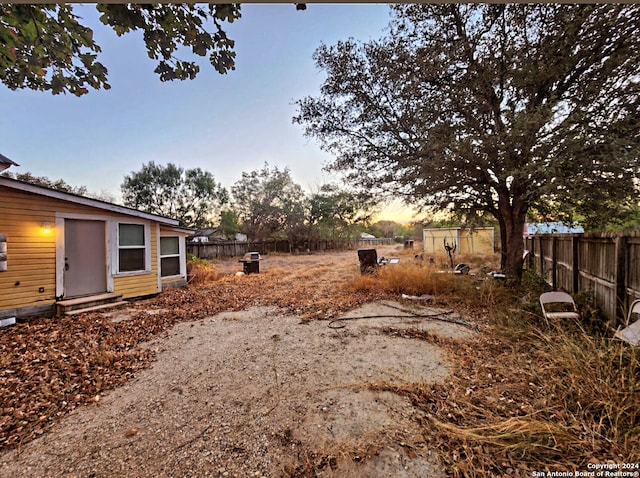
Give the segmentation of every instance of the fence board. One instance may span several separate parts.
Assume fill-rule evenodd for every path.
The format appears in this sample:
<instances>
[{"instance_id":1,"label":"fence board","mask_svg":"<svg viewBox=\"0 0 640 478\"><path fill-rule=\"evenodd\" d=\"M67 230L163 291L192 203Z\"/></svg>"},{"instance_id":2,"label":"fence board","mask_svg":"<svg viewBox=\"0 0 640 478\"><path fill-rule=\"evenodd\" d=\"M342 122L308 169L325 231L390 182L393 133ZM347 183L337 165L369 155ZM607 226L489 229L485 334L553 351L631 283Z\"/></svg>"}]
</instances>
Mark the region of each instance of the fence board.
<instances>
[{"instance_id":1,"label":"fence board","mask_svg":"<svg viewBox=\"0 0 640 478\"><path fill-rule=\"evenodd\" d=\"M573 236L566 236L564 237L555 237L556 243L556 258L555 262L556 266L556 288L564 290L572 290L573 286Z\"/></svg>"},{"instance_id":2,"label":"fence board","mask_svg":"<svg viewBox=\"0 0 640 478\"><path fill-rule=\"evenodd\" d=\"M625 261L626 265L626 275L625 284L626 288L625 292L626 298L626 305L630 305L633 300L640 299L640 271L640 237L627 237L627 253Z\"/></svg>"},{"instance_id":3,"label":"fence board","mask_svg":"<svg viewBox=\"0 0 640 478\"><path fill-rule=\"evenodd\" d=\"M383 245L391 245L394 241L390 238L377 238L375 239L363 239L351 241L310 240L298 242L294 244L287 240L243 242L235 241L225 241L206 243L187 243L187 253L192 254L202 259L214 259L226 257L240 257L253 250L262 254L275 253L290 253L313 252L333 250L349 250L361 247L369 247Z\"/></svg>"},{"instance_id":4,"label":"fence board","mask_svg":"<svg viewBox=\"0 0 640 478\"><path fill-rule=\"evenodd\" d=\"M570 292L591 291L597 304L607 318L613 322L624 317L627 308L633 300L640 298L640 231L616 234L610 233L567 234L534 235L525 237L525 248L530 251L530 257L526 265L537 272L543 279L555 289L560 289Z\"/></svg>"}]
</instances>

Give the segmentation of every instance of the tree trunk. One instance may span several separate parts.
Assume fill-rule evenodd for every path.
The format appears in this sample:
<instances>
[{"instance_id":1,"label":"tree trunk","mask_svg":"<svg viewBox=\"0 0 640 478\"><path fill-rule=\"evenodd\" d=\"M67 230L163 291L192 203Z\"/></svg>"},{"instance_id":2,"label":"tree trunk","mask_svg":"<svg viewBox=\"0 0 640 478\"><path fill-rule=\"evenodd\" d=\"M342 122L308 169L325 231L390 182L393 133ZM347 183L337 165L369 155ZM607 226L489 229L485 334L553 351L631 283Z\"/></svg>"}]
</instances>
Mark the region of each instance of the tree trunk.
<instances>
[{"instance_id":1,"label":"tree trunk","mask_svg":"<svg viewBox=\"0 0 640 478\"><path fill-rule=\"evenodd\" d=\"M524 259L523 255L524 251L524 247L523 230L525 222L514 221L513 227L507 227L506 236L507 250L502 254L505 254L505 265L503 271L506 275L508 280L511 280L519 283L522 277Z\"/></svg>"},{"instance_id":2,"label":"tree trunk","mask_svg":"<svg viewBox=\"0 0 640 478\"><path fill-rule=\"evenodd\" d=\"M508 280L519 284L522 277L524 258L524 229L526 218L527 207L524 201L519 201L513 198L511 204L502 204L499 208L499 221L502 246L501 267Z\"/></svg>"},{"instance_id":3,"label":"tree trunk","mask_svg":"<svg viewBox=\"0 0 640 478\"><path fill-rule=\"evenodd\" d=\"M501 256L500 271L504 271L506 269L507 261L507 256L508 244L506 232L506 227L504 218L500 215L497 215L497 218L499 226L500 240L501 250L500 248Z\"/></svg>"}]
</instances>

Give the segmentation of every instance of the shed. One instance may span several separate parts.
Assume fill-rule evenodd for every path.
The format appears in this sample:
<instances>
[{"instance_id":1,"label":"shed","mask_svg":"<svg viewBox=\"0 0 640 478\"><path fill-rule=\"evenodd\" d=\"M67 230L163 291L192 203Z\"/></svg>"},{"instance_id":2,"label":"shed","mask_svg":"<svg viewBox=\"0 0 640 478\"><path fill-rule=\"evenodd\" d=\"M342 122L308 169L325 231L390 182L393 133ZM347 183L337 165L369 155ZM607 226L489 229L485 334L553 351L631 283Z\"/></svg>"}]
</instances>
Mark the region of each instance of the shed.
<instances>
[{"instance_id":1,"label":"shed","mask_svg":"<svg viewBox=\"0 0 640 478\"><path fill-rule=\"evenodd\" d=\"M87 301L104 297L131 298L154 295L166 287L186 284L186 251L185 238L191 231L179 227L176 220L97 200L51 189L0 176L0 317L48 314L68 300Z\"/></svg>"},{"instance_id":2,"label":"shed","mask_svg":"<svg viewBox=\"0 0 640 478\"><path fill-rule=\"evenodd\" d=\"M452 247L455 242L456 250L456 254L490 254L494 252L494 227L488 227L466 228L464 227L453 227L449 228L427 228L423 229L423 248L425 253L430 254L442 254L446 253L444 246L445 242Z\"/></svg>"}]
</instances>

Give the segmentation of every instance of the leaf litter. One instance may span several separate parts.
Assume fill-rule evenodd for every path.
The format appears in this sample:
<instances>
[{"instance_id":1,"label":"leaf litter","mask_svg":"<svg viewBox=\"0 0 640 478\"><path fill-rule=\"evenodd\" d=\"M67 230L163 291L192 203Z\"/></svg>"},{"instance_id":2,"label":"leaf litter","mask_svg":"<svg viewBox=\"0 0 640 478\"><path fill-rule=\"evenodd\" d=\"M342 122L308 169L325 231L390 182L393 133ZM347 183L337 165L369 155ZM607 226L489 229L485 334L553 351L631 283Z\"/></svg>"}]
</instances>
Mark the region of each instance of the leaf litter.
<instances>
[{"instance_id":1,"label":"leaf litter","mask_svg":"<svg viewBox=\"0 0 640 478\"><path fill-rule=\"evenodd\" d=\"M351 286L360 280L354 251L348 253L307 256L271 256L263 263L263 273L237 277L235 260L221 261L217 264L223 271L215 282L170 290L152 299L138 301L119 311L23 321L0 332L0 385L3 394L0 415L0 471L22 465L22 453L30 471L41 465L39 454L27 459L30 441L53 434L82 433L54 427L75 410L74 417L92 416L126 390L142 381L161 395L174 395L182 401L152 398L139 415L162 431L167 417L154 411L171 406L185 424L149 443L149 423L131 421L129 404L104 425L118 435L102 455L97 444L91 449L94 466L104 460L113 470L116 455L124 473L132 460L142 461L134 474L141 476L171 475L170 469L201 469L201 476L271 476L400 476L419 476L439 462L445 473L455 476L530 476L532 470L563 470L569 464L580 467L600 453L603 459L624 459L625 447L591 432L592 426L568 415L543 388L545 380L558 374L558 365L540 350L531 350L531 342L499 334L492 313L495 290L484 291L488 303L468 304L464 294L440 295L429 305L455 310L482 328L482 333L463 338L429 323L418 325L400 320L378 324L374 332L369 321L350 322L342 331L311 332L324 341L319 349L294 324L314 324L343 317L346 312L381 313L381 301L398 299L396 292ZM197 390L187 378L155 384L148 367L162 368L165 355L179 362L181 350L198 345L198 340L229 340L219 334L228 333L235 348L222 350L219 367L230 366L235 382L226 374L207 377L206 390L223 394L215 413L194 412L182 402ZM415 341L433 345L445 355L430 356L431 362L450 362L448 375L435 380L422 380L370 372L371 365L348 367L349 361L362 359L369 348L392 351L389 342L366 342L375 339ZM394 403L385 411L404 427L397 430L384 420L377 424L373 417L387 416L364 404L385 403ZM373 421L372 430L358 430L350 440L347 416ZM263 324L271 328L258 353L250 336L264 333ZM209 368L199 348L190 359L194 367ZM427 468L410 468L421 457L429 457ZM265 369L246 375L257 363L262 353ZM348 403L361 403L363 411L350 413ZM71 427L89 427L90 419L74 418L80 422ZM638 408L637 400L628 406L631 421ZM84 464L87 475L106 476ZM72 456L65 444L56 456ZM406 401L391 402L386 392ZM355 401L354 394L375 394ZM249 437L263 437L259 445ZM391 466L395 474L383 475ZM319 429L307 431L309 423Z\"/></svg>"}]
</instances>

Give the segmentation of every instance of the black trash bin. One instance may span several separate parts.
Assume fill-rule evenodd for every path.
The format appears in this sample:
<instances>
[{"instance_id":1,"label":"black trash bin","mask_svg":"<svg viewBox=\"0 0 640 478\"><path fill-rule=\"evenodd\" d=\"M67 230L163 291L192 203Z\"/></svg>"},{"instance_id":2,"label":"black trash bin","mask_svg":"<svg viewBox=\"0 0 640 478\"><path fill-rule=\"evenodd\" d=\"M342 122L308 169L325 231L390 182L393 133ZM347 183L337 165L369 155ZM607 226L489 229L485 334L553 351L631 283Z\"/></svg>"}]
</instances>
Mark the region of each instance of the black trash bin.
<instances>
[{"instance_id":1,"label":"black trash bin","mask_svg":"<svg viewBox=\"0 0 640 478\"><path fill-rule=\"evenodd\" d=\"M378 261L376 249L360 249L357 251L359 260L361 274L373 273L378 265Z\"/></svg>"},{"instance_id":2,"label":"black trash bin","mask_svg":"<svg viewBox=\"0 0 640 478\"><path fill-rule=\"evenodd\" d=\"M242 260L243 264L243 271L245 274L258 273L259 273L259 261L257 260Z\"/></svg>"},{"instance_id":3,"label":"black trash bin","mask_svg":"<svg viewBox=\"0 0 640 478\"><path fill-rule=\"evenodd\" d=\"M243 259L239 260L239 262L243 263L243 272L246 274L259 273L259 269L260 255L258 252L249 252L244 255Z\"/></svg>"}]
</instances>

